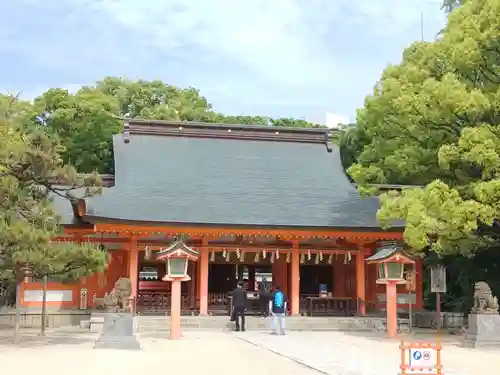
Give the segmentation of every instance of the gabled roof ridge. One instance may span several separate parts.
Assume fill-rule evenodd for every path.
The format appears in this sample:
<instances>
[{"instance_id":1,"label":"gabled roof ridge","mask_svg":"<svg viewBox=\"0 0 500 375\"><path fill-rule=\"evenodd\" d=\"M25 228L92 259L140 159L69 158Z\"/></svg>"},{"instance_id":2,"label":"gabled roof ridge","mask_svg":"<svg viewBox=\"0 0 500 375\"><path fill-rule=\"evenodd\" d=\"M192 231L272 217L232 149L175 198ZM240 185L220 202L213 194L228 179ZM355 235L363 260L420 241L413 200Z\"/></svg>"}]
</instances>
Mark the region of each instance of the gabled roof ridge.
<instances>
[{"instance_id":1,"label":"gabled roof ridge","mask_svg":"<svg viewBox=\"0 0 500 375\"><path fill-rule=\"evenodd\" d=\"M149 120L145 119L132 119L124 118L124 142L129 144L131 135L145 135L181 137L229 139L302 143L324 144L328 152L332 152L329 146L330 136L330 130L326 128L299 128L275 127L268 125L254 125L232 124L180 121Z\"/></svg>"}]
</instances>

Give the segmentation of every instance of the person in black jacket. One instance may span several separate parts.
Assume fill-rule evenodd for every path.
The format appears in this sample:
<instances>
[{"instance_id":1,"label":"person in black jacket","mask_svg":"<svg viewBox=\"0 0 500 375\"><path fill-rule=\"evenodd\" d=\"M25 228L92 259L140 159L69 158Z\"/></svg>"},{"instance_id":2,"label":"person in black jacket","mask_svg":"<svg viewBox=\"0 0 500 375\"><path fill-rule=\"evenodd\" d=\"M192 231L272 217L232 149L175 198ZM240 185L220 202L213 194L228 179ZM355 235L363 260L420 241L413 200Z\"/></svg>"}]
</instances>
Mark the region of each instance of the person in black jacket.
<instances>
[{"instance_id":1,"label":"person in black jacket","mask_svg":"<svg viewBox=\"0 0 500 375\"><path fill-rule=\"evenodd\" d=\"M231 292L233 307L233 314L236 326L236 331L240 331L245 331L245 312L247 301L247 295L246 291L243 287L243 281L238 281L237 287ZM241 319L241 325L239 324Z\"/></svg>"},{"instance_id":2,"label":"person in black jacket","mask_svg":"<svg viewBox=\"0 0 500 375\"><path fill-rule=\"evenodd\" d=\"M259 296L260 312L263 317L267 317L269 312L269 308L268 307L270 295L266 278L263 278L259 285Z\"/></svg>"}]
</instances>

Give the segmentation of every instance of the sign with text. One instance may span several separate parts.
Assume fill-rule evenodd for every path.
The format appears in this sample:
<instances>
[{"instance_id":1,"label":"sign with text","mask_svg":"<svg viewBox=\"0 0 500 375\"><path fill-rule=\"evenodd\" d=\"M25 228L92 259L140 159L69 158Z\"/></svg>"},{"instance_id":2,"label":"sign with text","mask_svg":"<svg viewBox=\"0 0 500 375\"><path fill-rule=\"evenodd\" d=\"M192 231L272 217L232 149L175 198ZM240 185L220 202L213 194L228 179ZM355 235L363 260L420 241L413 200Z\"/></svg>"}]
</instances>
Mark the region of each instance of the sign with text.
<instances>
[{"instance_id":1,"label":"sign with text","mask_svg":"<svg viewBox=\"0 0 500 375\"><path fill-rule=\"evenodd\" d=\"M402 351L401 360L401 375L442 375L441 354L441 347L439 344L435 344L423 342L413 343L406 343L401 342L400 349Z\"/></svg>"},{"instance_id":2,"label":"sign with text","mask_svg":"<svg viewBox=\"0 0 500 375\"><path fill-rule=\"evenodd\" d=\"M436 293L446 293L446 268L439 266L431 268L431 292Z\"/></svg>"}]
</instances>

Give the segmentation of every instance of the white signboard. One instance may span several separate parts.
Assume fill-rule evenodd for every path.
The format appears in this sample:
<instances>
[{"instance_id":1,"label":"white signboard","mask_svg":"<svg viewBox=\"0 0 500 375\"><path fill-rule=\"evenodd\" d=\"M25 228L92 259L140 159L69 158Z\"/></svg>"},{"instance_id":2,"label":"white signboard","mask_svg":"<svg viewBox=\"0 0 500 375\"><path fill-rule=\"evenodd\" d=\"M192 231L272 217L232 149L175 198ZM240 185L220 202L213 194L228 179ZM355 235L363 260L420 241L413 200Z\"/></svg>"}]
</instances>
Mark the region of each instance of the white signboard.
<instances>
[{"instance_id":1,"label":"white signboard","mask_svg":"<svg viewBox=\"0 0 500 375\"><path fill-rule=\"evenodd\" d=\"M73 299L73 294L72 290L48 290L46 293L46 302L71 302ZM43 302L43 290L24 290L24 302Z\"/></svg>"},{"instance_id":2,"label":"white signboard","mask_svg":"<svg viewBox=\"0 0 500 375\"><path fill-rule=\"evenodd\" d=\"M417 374L422 373L430 373L436 370L438 364L437 359L437 350L434 348L411 348L407 350L409 355L408 361L409 367L412 370L407 373ZM418 371L423 370L425 371Z\"/></svg>"},{"instance_id":3,"label":"white signboard","mask_svg":"<svg viewBox=\"0 0 500 375\"><path fill-rule=\"evenodd\" d=\"M431 292L436 293L446 293L446 269L443 267L434 267L432 268L431 269Z\"/></svg>"}]
</instances>

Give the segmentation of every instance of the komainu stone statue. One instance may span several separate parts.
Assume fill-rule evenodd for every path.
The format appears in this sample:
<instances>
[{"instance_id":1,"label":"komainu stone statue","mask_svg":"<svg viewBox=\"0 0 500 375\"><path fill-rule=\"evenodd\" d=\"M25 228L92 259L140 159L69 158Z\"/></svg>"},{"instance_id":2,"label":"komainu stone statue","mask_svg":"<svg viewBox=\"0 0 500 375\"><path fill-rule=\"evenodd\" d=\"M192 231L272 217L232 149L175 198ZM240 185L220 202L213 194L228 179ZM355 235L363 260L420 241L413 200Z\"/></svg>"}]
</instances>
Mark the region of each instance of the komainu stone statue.
<instances>
[{"instance_id":1,"label":"komainu stone statue","mask_svg":"<svg viewBox=\"0 0 500 375\"><path fill-rule=\"evenodd\" d=\"M106 293L103 299L103 304L108 311L109 312L131 312L132 308L130 299L132 292L131 283L129 279L122 277L117 280L114 287L110 293Z\"/></svg>"},{"instance_id":2,"label":"komainu stone statue","mask_svg":"<svg viewBox=\"0 0 500 375\"><path fill-rule=\"evenodd\" d=\"M471 310L471 314L499 314L499 308L498 299L492 295L491 289L487 283L483 281L480 281L475 283L473 302L473 306Z\"/></svg>"}]
</instances>

